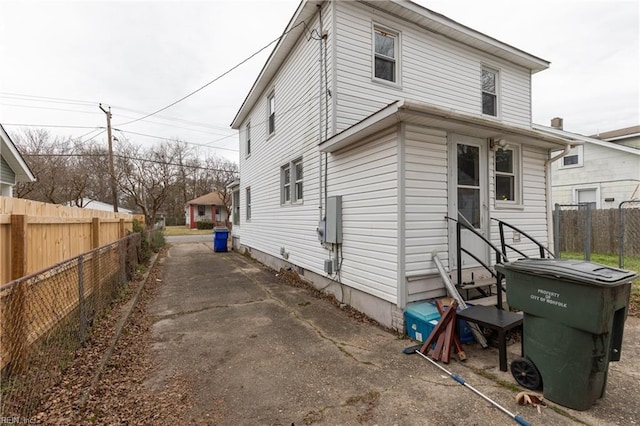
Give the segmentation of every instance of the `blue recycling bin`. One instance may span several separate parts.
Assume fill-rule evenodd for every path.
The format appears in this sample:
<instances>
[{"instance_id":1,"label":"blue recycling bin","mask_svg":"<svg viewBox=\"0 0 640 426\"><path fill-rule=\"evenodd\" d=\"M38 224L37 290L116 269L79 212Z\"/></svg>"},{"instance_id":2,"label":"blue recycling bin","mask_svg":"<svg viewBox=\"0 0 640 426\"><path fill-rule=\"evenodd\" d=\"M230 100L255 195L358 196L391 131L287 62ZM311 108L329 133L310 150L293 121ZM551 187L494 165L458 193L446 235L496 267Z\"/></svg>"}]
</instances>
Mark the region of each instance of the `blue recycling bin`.
<instances>
[{"instance_id":1,"label":"blue recycling bin","mask_svg":"<svg viewBox=\"0 0 640 426\"><path fill-rule=\"evenodd\" d=\"M227 252L227 244L229 231L227 227L214 227L214 240L213 242L214 252Z\"/></svg>"}]
</instances>

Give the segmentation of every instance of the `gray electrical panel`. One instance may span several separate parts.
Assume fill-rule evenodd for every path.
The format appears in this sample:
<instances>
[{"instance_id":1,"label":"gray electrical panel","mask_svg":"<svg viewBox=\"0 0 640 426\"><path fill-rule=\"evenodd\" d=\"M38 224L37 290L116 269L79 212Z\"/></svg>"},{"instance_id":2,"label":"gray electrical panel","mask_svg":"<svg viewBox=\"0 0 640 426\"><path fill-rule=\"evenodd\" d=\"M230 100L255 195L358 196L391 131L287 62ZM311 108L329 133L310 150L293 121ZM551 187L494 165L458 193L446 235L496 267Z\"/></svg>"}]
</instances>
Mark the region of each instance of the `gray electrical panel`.
<instances>
[{"instance_id":1,"label":"gray electrical panel","mask_svg":"<svg viewBox=\"0 0 640 426\"><path fill-rule=\"evenodd\" d=\"M342 243L342 196L332 196L327 198L326 213L325 236L325 240L327 243L340 244Z\"/></svg>"}]
</instances>

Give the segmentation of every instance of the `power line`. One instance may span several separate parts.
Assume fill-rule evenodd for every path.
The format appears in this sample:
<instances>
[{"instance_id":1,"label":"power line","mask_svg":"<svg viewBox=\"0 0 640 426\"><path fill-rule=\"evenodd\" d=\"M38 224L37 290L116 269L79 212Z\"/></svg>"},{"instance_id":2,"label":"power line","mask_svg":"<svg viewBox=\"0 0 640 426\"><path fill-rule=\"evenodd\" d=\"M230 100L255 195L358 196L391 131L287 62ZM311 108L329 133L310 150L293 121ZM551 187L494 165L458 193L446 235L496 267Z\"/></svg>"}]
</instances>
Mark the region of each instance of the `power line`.
<instances>
[{"instance_id":1,"label":"power line","mask_svg":"<svg viewBox=\"0 0 640 426\"><path fill-rule=\"evenodd\" d=\"M140 121L165 110L169 108L199 92L210 85L239 67L266 49L274 43L278 41L288 33L292 31L299 26L306 23L302 21L260 49L242 61L220 75L199 88L166 106L144 116L128 122L117 124L119 126L125 125Z\"/></svg>"},{"instance_id":2,"label":"power line","mask_svg":"<svg viewBox=\"0 0 640 426\"><path fill-rule=\"evenodd\" d=\"M148 162L156 164L178 166L193 169L198 169L216 171L228 173L239 173L235 170L231 170L215 168L193 165L176 163L165 161L155 160L144 158L127 156L119 154L114 154L114 158L126 159L130 159L138 161ZM75 153L63 154L30 154L21 154L25 157L107 157L109 153L87 153L79 154Z\"/></svg>"},{"instance_id":3,"label":"power line","mask_svg":"<svg viewBox=\"0 0 640 426\"><path fill-rule=\"evenodd\" d=\"M237 152L240 150L207 145L214 142L198 143L186 141L178 138L178 141L186 143L190 145L200 146L203 147L224 150L235 152ZM131 134L153 138L167 141L171 141L170 138L153 135L142 133L130 131L114 128L114 130L124 134ZM235 132L233 135L227 136L229 137L236 136Z\"/></svg>"},{"instance_id":4,"label":"power line","mask_svg":"<svg viewBox=\"0 0 640 426\"><path fill-rule=\"evenodd\" d=\"M0 98L5 98L17 100L37 102L41 102L58 103L62 104L94 106L99 104L99 102L92 102L60 98L38 96L34 95L5 92L0 92ZM198 122L179 118L170 117L163 115L157 115L157 117L165 120L174 121L201 127L206 127L221 130L228 130L228 126L224 125L216 125L209 123ZM148 112L129 108L117 105L112 105L113 108L143 114L148 114ZM135 118L122 115L120 117L129 118ZM162 124L164 123L152 122L149 123ZM44 125L42 127L54 127ZM25 107L31 107L29 106L19 105Z\"/></svg>"},{"instance_id":5,"label":"power line","mask_svg":"<svg viewBox=\"0 0 640 426\"><path fill-rule=\"evenodd\" d=\"M60 111L71 112L89 114L98 114L98 113L90 111L82 111L62 108L44 107L35 106L31 105L22 105L12 104L0 103L0 105L16 107L25 108L42 109Z\"/></svg>"},{"instance_id":6,"label":"power line","mask_svg":"<svg viewBox=\"0 0 640 426\"><path fill-rule=\"evenodd\" d=\"M28 127L41 127L62 128L66 128L89 129L96 129L96 126L86 126L66 125L44 124L34 124L12 123L1 123L5 126Z\"/></svg>"},{"instance_id":7,"label":"power line","mask_svg":"<svg viewBox=\"0 0 640 426\"><path fill-rule=\"evenodd\" d=\"M0 97L21 98L26 98L41 99L45 102L47 101L59 103L80 104L91 106L95 106L98 102L93 102L63 98L49 97L26 94L23 94L11 92L0 92ZM9 95L7 96L1 96L3 95Z\"/></svg>"}]
</instances>

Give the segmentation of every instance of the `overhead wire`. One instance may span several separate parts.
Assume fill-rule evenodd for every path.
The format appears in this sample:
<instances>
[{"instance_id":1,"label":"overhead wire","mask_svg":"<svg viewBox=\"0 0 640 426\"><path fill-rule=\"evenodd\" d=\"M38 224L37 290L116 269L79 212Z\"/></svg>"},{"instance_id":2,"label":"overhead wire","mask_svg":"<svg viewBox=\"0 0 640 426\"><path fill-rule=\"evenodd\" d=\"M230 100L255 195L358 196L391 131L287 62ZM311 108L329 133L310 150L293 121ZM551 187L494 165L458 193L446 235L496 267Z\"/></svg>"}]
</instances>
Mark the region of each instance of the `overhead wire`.
<instances>
[{"instance_id":1,"label":"overhead wire","mask_svg":"<svg viewBox=\"0 0 640 426\"><path fill-rule=\"evenodd\" d=\"M127 156L114 153L112 157L123 159L132 159L132 160L148 162L156 164L178 166L193 169L197 169L217 171L228 173L237 173L237 170L231 170L184 164L170 162L138 157ZM103 153L84 153L80 154L76 153L41 154L28 154L30 153L21 154L25 157L108 157L109 153L105 152Z\"/></svg>"},{"instance_id":2,"label":"overhead wire","mask_svg":"<svg viewBox=\"0 0 640 426\"><path fill-rule=\"evenodd\" d=\"M266 45L226 71L221 74L202 86L168 105L134 120L128 122L116 124L122 126L134 123L135 122L143 120L167 109L181 102L199 92L233 71L256 56L276 42L280 40L288 33L303 24L306 26L306 22L302 21L285 32L280 36L270 42Z\"/></svg>"}]
</instances>

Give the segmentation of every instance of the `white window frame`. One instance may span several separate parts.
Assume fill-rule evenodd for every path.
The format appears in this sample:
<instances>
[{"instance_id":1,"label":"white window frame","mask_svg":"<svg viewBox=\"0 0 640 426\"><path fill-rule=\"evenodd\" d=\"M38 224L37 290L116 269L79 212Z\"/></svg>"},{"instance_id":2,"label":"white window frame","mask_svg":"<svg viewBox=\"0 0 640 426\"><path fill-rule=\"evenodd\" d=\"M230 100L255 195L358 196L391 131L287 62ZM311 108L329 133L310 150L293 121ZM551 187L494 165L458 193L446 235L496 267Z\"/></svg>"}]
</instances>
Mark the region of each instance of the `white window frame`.
<instances>
[{"instance_id":1,"label":"white window frame","mask_svg":"<svg viewBox=\"0 0 640 426\"><path fill-rule=\"evenodd\" d=\"M280 184L281 192L281 203L282 205L291 203L291 184L292 178L291 167L291 163L287 163L287 164L281 167L281 186ZM289 179L287 183L287 172L289 172L288 175Z\"/></svg>"},{"instance_id":2,"label":"white window frame","mask_svg":"<svg viewBox=\"0 0 640 426\"><path fill-rule=\"evenodd\" d=\"M269 137L275 134L276 128L276 114L275 91L272 91L267 97L267 132Z\"/></svg>"},{"instance_id":3,"label":"white window frame","mask_svg":"<svg viewBox=\"0 0 640 426\"><path fill-rule=\"evenodd\" d=\"M481 91L480 104L481 114L486 117L499 118L501 114L501 110L500 81L500 71L497 69L489 66L481 65L480 84L480 93ZM482 85L482 76L484 72L486 72L494 74L495 78L494 92L485 91ZM483 98L485 93L495 96L495 115L485 113L484 111Z\"/></svg>"},{"instance_id":4,"label":"white window frame","mask_svg":"<svg viewBox=\"0 0 640 426\"><path fill-rule=\"evenodd\" d=\"M584 191L595 191L595 199L596 209L601 209L601 203L600 186L591 186L589 187L573 187L572 192L573 204L579 204L579 192Z\"/></svg>"},{"instance_id":5,"label":"white window frame","mask_svg":"<svg viewBox=\"0 0 640 426\"><path fill-rule=\"evenodd\" d=\"M289 205L302 203L304 195L304 167L302 171L302 177L298 177L297 166L299 165L303 166L302 158L299 158L280 167L280 195L281 205ZM297 190L300 185L302 188L302 197L298 197L298 192ZM286 180L287 170L289 173L289 181Z\"/></svg>"},{"instance_id":6,"label":"white window frame","mask_svg":"<svg viewBox=\"0 0 640 426\"><path fill-rule=\"evenodd\" d=\"M373 24L372 33L372 80L379 83L388 84L395 86L400 86L400 77L401 73L400 60L400 52L401 34L397 31L378 24ZM376 52L376 33L391 37L394 39L394 56L393 58L380 54ZM376 60L379 56L382 60L393 61L394 65L394 80L389 80L376 76Z\"/></svg>"},{"instance_id":7,"label":"white window frame","mask_svg":"<svg viewBox=\"0 0 640 426\"><path fill-rule=\"evenodd\" d=\"M246 124L245 129L246 135L246 139L245 156L248 157L251 155L251 123L250 121Z\"/></svg>"},{"instance_id":8,"label":"white window frame","mask_svg":"<svg viewBox=\"0 0 640 426\"><path fill-rule=\"evenodd\" d=\"M568 154L558 160L558 169L567 169L583 167L584 163L584 145L577 145L579 146L572 147ZM572 156L577 156L577 164L571 164L565 165L565 158Z\"/></svg>"},{"instance_id":9,"label":"white window frame","mask_svg":"<svg viewBox=\"0 0 640 426\"><path fill-rule=\"evenodd\" d=\"M522 150L520 145L511 143L507 143L503 148L496 145L493 149L494 194L495 204L496 208L523 208L523 199L522 176L523 172L522 159ZM514 200L502 200L497 198L497 176L502 176L513 177ZM497 170L496 154L500 151L512 151L513 169L511 172L502 172Z\"/></svg>"},{"instance_id":10,"label":"white window frame","mask_svg":"<svg viewBox=\"0 0 640 426\"><path fill-rule=\"evenodd\" d=\"M239 190L234 190L232 193L232 200L233 208L232 221L233 225L240 225L240 194Z\"/></svg>"},{"instance_id":11,"label":"white window frame","mask_svg":"<svg viewBox=\"0 0 640 426\"><path fill-rule=\"evenodd\" d=\"M245 195L246 213L245 211L246 217L246 221L249 222L251 221L251 188L247 187L245 191Z\"/></svg>"}]
</instances>

